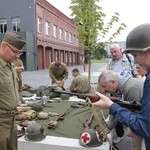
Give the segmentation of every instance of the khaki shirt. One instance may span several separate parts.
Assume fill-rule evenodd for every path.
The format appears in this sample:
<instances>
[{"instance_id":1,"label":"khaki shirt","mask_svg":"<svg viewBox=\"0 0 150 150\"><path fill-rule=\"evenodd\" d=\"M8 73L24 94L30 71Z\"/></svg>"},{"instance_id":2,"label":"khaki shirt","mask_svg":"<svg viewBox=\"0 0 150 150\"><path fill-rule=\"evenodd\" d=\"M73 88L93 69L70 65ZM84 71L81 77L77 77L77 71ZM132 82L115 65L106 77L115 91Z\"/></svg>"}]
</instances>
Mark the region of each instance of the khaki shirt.
<instances>
[{"instance_id":1,"label":"khaki shirt","mask_svg":"<svg viewBox=\"0 0 150 150\"><path fill-rule=\"evenodd\" d=\"M18 104L19 100L18 85L17 78L18 80L16 72L12 64L9 64L5 62L5 61L0 58L0 110L10 110L15 109Z\"/></svg>"},{"instance_id":2,"label":"khaki shirt","mask_svg":"<svg viewBox=\"0 0 150 150\"><path fill-rule=\"evenodd\" d=\"M79 74L79 75L76 76L73 80L70 86L70 90L71 92L86 93L90 93L88 92L92 89L91 88L88 78L84 75Z\"/></svg>"},{"instance_id":3,"label":"khaki shirt","mask_svg":"<svg viewBox=\"0 0 150 150\"><path fill-rule=\"evenodd\" d=\"M64 63L61 63L61 68L59 68L59 69L55 67L55 62L54 62L50 64L49 67L49 75L52 80L52 83L55 83L57 79L58 80L64 80L62 79L66 80L68 78L68 74L67 67Z\"/></svg>"}]
</instances>

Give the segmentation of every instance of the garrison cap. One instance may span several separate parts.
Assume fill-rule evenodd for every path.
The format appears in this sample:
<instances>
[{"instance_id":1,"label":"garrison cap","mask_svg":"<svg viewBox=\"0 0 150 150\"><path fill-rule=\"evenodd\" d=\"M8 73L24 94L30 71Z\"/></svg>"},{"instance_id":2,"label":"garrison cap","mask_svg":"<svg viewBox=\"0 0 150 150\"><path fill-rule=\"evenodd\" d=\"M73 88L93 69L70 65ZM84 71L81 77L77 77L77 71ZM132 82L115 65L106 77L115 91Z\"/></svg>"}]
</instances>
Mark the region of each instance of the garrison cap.
<instances>
[{"instance_id":1,"label":"garrison cap","mask_svg":"<svg viewBox=\"0 0 150 150\"><path fill-rule=\"evenodd\" d=\"M7 31L4 36L3 41L4 41L13 46L19 50L21 50L24 46L26 43L25 39L19 35L15 32L9 31Z\"/></svg>"}]
</instances>

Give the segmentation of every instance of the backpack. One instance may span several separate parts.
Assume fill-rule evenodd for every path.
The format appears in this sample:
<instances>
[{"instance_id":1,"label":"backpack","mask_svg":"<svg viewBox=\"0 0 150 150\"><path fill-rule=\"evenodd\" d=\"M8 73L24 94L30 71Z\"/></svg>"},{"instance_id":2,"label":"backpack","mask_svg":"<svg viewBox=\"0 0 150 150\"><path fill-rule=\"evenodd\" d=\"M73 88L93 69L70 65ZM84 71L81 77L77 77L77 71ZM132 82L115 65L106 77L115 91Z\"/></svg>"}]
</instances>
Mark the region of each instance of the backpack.
<instances>
[{"instance_id":1,"label":"backpack","mask_svg":"<svg viewBox=\"0 0 150 150\"><path fill-rule=\"evenodd\" d=\"M131 60L128 54L126 53L125 52L126 57L128 60L131 66L131 70L133 71L131 71L133 78L134 76L133 70L132 67Z\"/></svg>"}]
</instances>

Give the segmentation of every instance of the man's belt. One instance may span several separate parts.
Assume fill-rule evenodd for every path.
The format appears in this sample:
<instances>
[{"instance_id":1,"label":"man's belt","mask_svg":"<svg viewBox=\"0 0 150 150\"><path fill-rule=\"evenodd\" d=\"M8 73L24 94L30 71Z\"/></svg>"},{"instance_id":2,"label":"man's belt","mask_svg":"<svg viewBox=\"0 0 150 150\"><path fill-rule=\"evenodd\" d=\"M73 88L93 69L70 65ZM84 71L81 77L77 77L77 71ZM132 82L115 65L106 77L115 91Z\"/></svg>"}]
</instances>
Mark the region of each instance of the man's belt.
<instances>
[{"instance_id":1,"label":"man's belt","mask_svg":"<svg viewBox=\"0 0 150 150\"><path fill-rule=\"evenodd\" d=\"M17 114L17 109L13 109L11 110L0 110L0 114L15 114L13 115Z\"/></svg>"}]
</instances>

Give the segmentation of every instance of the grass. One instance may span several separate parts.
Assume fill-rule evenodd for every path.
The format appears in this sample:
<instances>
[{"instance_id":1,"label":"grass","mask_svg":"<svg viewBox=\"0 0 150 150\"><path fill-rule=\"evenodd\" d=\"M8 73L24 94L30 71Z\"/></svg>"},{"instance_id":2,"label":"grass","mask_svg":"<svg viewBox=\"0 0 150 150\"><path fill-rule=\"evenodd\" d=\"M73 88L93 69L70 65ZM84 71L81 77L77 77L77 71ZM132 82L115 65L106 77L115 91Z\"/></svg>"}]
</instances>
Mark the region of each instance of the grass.
<instances>
[{"instance_id":1,"label":"grass","mask_svg":"<svg viewBox=\"0 0 150 150\"><path fill-rule=\"evenodd\" d=\"M92 58L91 63L107 63L109 59L107 57L106 59L102 59L98 60L93 59Z\"/></svg>"}]
</instances>

